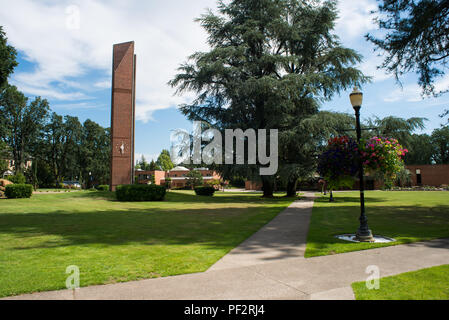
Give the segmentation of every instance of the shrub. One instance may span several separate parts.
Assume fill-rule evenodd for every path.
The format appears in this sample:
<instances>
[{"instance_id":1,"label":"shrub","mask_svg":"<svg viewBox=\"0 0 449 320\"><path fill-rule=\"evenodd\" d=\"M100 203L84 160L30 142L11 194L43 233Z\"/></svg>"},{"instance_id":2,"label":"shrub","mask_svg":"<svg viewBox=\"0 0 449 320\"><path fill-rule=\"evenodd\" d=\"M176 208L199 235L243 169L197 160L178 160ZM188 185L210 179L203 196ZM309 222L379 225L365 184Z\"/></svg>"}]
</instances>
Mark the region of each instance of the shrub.
<instances>
[{"instance_id":1,"label":"shrub","mask_svg":"<svg viewBox=\"0 0 449 320\"><path fill-rule=\"evenodd\" d=\"M194 189L196 194L196 195L207 196L213 196L215 191L216 191L214 187L206 186L202 187L197 187Z\"/></svg>"},{"instance_id":2,"label":"shrub","mask_svg":"<svg viewBox=\"0 0 449 320\"><path fill-rule=\"evenodd\" d=\"M99 185L95 187L97 188L96 189L99 191L109 191L109 186L107 185Z\"/></svg>"},{"instance_id":3,"label":"shrub","mask_svg":"<svg viewBox=\"0 0 449 320\"><path fill-rule=\"evenodd\" d=\"M116 192L116 196L117 200L122 201L161 201L165 198L166 191L165 187L152 184L153 185L146 185L140 184L142 185L124 185L118 186Z\"/></svg>"},{"instance_id":4,"label":"shrub","mask_svg":"<svg viewBox=\"0 0 449 320\"><path fill-rule=\"evenodd\" d=\"M10 176L7 177L8 180L15 184L24 184L26 183L26 179L24 175L22 173L18 173L18 174Z\"/></svg>"},{"instance_id":5,"label":"shrub","mask_svg":"<svg viewBox=\"0 0 449 320\"><path fill-rule=\"evenodd\" d=\"M28 184L15 184L11 185L7 185L5 189L5 193L6 197L11 199L20 198L30 198L32 194L33 190L33 186Z\"/></svg>"}]
</instances>

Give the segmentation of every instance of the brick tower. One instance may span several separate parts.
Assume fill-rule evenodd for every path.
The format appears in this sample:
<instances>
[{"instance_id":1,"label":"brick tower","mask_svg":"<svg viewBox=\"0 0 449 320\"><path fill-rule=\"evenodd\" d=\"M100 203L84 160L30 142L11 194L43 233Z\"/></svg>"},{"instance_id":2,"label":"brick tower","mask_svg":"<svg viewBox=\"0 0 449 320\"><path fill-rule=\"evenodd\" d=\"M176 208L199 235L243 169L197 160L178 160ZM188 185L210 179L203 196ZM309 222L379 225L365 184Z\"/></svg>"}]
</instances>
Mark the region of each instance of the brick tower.
<instances>
[{"instance_id":1,"label":"brick tower","mask_svg":"<svg viewBox=\"0 0 449 320\"><path fill-rule=\"evenodd\" d=\"M125 42L127 43L115 44L113 48L112 92L111 115L111 153L110 176L110 188L113 192L118 185L123 185L132 184L134 179L134 144L135 122L135 104L136 72L136 56L134 53L134 42Z\"/></svg>"}]
</instances>

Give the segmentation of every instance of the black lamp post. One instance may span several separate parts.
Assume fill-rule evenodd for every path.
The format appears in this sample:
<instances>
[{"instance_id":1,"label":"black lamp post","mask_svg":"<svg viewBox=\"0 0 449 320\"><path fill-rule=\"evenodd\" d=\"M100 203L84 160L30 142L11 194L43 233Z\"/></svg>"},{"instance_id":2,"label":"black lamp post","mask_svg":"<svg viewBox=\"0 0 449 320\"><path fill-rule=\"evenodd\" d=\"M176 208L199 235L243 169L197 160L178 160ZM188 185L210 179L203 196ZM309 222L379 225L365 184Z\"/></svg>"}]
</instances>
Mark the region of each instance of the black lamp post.
<instances>
[{"instance_id":1,"label":"black lamp post","mask_svg":"<svg viewBox=\"0 0 449 320\"><path fill-rule=\"evenodd\" d=\"M374 240L372 233L368 226L368 221L365 212L364 186L364 177L363 164L359 153L358 161L359 163L360 196L361 212L360 219L360 226L356 234L356 240L363 242L373 242ZM363 99L363 93L361 92L355 87L353 92L350 95L350 100L353 107L355 111L356 119L356 124L357 140L359 144L361 137L360 115L360 111Z\"/></svg>"}]
</instances>

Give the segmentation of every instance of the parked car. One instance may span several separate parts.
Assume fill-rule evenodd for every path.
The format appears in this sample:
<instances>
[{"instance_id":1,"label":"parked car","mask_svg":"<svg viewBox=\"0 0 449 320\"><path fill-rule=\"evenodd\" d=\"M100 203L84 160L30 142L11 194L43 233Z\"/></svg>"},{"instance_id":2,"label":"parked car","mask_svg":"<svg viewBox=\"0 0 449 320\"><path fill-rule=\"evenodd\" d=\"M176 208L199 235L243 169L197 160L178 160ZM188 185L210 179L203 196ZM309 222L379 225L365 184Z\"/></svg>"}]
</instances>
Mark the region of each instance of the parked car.
<instances>
[{"instance_id":1,"label":"parked car","mask_svg":"<svg viewBox=\"0 0 449 320\"><path fill-rule=\"evenodd\" d=\"M77 181L65 181L62 183L63 187L73 189L81 189L81 184Z\"/></svg>"}]
</instances>

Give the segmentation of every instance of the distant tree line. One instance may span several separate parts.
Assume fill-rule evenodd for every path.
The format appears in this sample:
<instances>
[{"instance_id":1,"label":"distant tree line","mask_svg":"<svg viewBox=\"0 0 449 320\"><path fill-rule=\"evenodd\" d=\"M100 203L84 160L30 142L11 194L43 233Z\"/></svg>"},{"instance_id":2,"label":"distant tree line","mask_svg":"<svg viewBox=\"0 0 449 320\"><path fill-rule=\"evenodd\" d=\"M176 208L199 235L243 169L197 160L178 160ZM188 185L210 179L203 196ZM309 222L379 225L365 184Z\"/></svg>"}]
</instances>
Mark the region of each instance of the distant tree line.
<instances>
[{"instance_id":1,"label":"distant tree line","mask_svg":"<svg viewBox=\"0 0 449 320\"><path fill-rule=\"evenodd\" d=\"M57 187L65 180L76 180L82 182L85 186L90 187L94 184L109 184L110 142L110 130L90 120L81 123L77 117L59 115L51 110L47 100L37 97L32 100L27 97L14 86L9 84L7 79L17 65L16 58L17 52L13 47L7 44L7 40L2 28L0 27L0 168L0 175L4 174L8 167L7 160L14 160L14 175L25 175L28 182L41 187ZM25 166L29 161L33 162L31 167Z\"/></svg>"}]
</instances>

